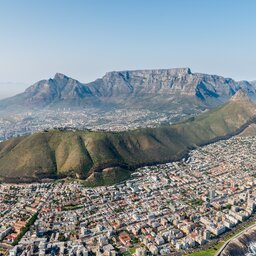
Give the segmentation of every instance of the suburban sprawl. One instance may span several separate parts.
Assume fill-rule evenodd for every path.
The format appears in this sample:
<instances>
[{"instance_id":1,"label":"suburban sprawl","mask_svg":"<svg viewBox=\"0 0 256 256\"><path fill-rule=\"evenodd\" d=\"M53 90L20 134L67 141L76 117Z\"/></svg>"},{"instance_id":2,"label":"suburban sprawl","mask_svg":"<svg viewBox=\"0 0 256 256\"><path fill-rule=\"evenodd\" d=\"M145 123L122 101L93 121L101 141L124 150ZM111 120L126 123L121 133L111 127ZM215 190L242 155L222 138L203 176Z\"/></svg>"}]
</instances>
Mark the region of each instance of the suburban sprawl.
<instances>
[{"instance_id":1,"label":"suburban sprawl","mask_svg":"<svg viewBox=\"0 0 256 256\"><path fill-rule=\"evenodd\" d=\"M68 108L62 108L55 111L51 110L34 111L5 116L0 114L0 142L11 138L26 135L33 133L40 132L43 130L49 130L61 127L64 128L73 128L81 130L90 129L94 130L115 131L121 131L134 129L144 127L156 127L163 123L169 124L179 120L184 119L192 115L181 114L176 111L164 112L136 109L131 110L121 109L102 111L95 109L79 110L75 111Z\"/></svg>"},{"instance_id":2,"label":"suburban sprawl","mask_svg":"<svg viewBox=\"0 0 256 256\"><path fill-rule=\"evenodd\" d=\"M55 181L47 183L23 184L0 184L0 253L12 256L19 255L132 255L140 256L145 255L183 255L190 251L209 245L224 234L235 228L239 223L244 222L254 216L256 194L255 190L256 164L256 137L234 137L228 140L222 141L192 150L188 157L176 162L137 169L132 175L131 179L117 185L92 188L85 187L82 181L70 180Z\"/></svg>"}]
</instances>

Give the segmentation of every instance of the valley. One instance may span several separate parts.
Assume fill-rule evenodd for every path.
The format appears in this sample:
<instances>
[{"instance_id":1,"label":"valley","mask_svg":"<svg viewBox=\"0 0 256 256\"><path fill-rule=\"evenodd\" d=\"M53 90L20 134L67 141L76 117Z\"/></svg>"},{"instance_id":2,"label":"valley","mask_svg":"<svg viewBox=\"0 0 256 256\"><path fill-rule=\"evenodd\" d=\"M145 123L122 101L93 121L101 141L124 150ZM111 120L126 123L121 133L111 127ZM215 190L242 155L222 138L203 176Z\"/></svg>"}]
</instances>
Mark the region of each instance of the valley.
<instances>
[{"instance_id":1,"label":"valley","mask_svg":"<svg viewBox=\"0 0 256 256\"><path fill-rule=\"evenodd\" d=\"M140 128L155 128L162 124L170 124L175 122L178 120L183 120L194 115L180 114L174 111L170 112L160 112L141 109L121 109L105 111L103 110L97 110L93 108L89 108L85 110L58 109L60 110L41 110L21 113L19 114L14 114L10 116L0 116L0 141L8 140L14 137L22 136L31 134L45 130L52 130L58 128L101 131L119 131L132 130Z\"/></svg>"}]
</instances>

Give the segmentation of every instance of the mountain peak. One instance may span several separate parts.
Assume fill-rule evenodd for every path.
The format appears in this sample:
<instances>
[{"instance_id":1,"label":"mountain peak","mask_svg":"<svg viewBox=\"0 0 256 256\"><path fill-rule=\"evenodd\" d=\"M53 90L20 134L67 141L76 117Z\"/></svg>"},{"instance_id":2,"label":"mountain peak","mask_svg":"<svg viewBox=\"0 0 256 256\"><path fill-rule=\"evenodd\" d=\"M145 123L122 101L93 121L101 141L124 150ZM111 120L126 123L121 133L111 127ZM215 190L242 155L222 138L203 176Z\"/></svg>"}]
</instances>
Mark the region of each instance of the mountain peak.
<instances>
[{"instance_id":1,"label":"mountain peak","mask_svg":"<svg viewBox=\"0 0 256 256\"><path fill-rule=\"evenodd\" d=\"M123 107L128 108L146 108L152 110L166 109L167 110L179 108L178 113L196 113L205 107L209 108L213 108L225 102L241 88L246 91L241 91L232 98L232 101L249 102L246 93L253 98L256 94L256 83L251 83L244 81L240 82L220 76L197 73L193 73L189 67L182 67L180 68L158 69L130 70L108 72L101 78L89 83L82 83L62 73L56 73L54 77L40 81L31 86L22 94L0 102L5 108L16 109L17 101L25 108L35 107L33 108L50 106L52 108L62 106L88 106L99 109L110 109Z\"/></svg>"},{"instance_id":2,"label":"mountain peak","mask_svg":"<svg viewBox=\"0 0 256 256\"><path fill-rule=\"evenodd\" d=\"M56 73L54 77L54 80L60 80L67 79L70 78L65 75L61 73Z\"/></svg>"},{"instance_id":3,"label":"mountain peak","mask_svg":"<svg viewBox=\"0 0 256 256\"><path fill-rule=\"evenodd\" d=\"M178 69L180 73L184 74L188 74L188 75L192 74L191 69L188 67L184 67L186 68L178 68L177 71Z\"/></svg>"},{"instance_id":4,"label":"mountain peak","mask_svg":"<svg viewBox=\"0 0 256 256\"><path fill-rule=\"evenodd\" d=\"M249 102L251 101L247 94L243 89L239 89L232 97L230 100L233 101L237 101L242 102L240 101L244 102L248 101Z\"/></svg>"}]
</instances>

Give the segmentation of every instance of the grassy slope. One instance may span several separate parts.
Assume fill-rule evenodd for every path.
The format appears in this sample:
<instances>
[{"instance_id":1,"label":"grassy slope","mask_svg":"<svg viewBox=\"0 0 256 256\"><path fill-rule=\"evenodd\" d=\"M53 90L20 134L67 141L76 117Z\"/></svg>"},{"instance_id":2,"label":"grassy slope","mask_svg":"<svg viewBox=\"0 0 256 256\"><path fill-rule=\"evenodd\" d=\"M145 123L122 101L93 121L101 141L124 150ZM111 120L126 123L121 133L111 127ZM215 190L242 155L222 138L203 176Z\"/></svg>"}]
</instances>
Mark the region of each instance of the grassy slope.
<instances>
[{"instance_id":1,"label":"grassy slope","mask_svg":"<svg viewBox=\"0 0 256 256\"><path fill-rule=\"evenodd\" d=\"M220 137L234 132L247 122L250 118L254 116L254 110L255 106L249 102L237 102L231 101L218 109L205 113L194 119L170 126L166 126L153 129L140 129L133 131L121 132L117 133L113 132L93 132L83 131L71 132L51 131L15 139L6 142L0 143L0 176L5 177L29 177L58 175L60 176L65 175L83 178L90 176L94 171L98 172L107 167L121 166L122 168L135 167L140 165L160 162L164 162L177 159L182 156L187 149L197 145L201 145ZM98 176L101 174L94 175L103 183L107 180L106 176L120 177L124 177L123 173L115 173L110 171L107 175Z\"/></svg>"}]
</instances>

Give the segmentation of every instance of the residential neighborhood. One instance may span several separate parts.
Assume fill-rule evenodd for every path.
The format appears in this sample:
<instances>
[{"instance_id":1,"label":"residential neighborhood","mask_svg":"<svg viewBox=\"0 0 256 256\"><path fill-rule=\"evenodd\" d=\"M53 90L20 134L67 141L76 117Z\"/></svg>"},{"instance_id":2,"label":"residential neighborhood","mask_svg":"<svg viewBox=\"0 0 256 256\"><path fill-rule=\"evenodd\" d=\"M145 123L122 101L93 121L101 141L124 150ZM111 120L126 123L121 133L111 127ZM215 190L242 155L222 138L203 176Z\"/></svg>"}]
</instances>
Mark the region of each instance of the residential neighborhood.
<instances>
[{"instance_id":1,"label":"residential neighborhood","mask_svg":"<svg viewBox=\"0 0 256 256\"><path fill-rule=\"evenodd\" d=\"M160 124L169 124L192 115L181 114L177 111L165 111L167 112L152 111L145 109L124 109L126 108L105 111L94 108L75 110L68 108L59 108L55 110L46 110L26 112L11 115L0 113L0 142L15 137L16 137L61 127L72 128L83 130L88 129L110 131L121 131L145 127L156 127Z\"/></svg>"},{"instance_id":2,"label":"residential neighborhood","mask_svg":"<svg viewBox=\"0 0 256 256\"><path fill-rule=\"evenodd\" d=\"M255 152L256 148L256 137L234 137L228 140L220 141L191 151L188 156L180 161L154 166L138 168L132 175L131 179L116 185L91 188L85 187L82 181L70 180L54 181L47 183L21 184L17 185L4 183L0 184L0 254L13 256L18 255L130 255L138 256L145 255L183 255L187 252L207 245L223 234L228 232L238 225L254 216L256 194L255 190L256 160Z\"/></svg>"}]
</instances>

